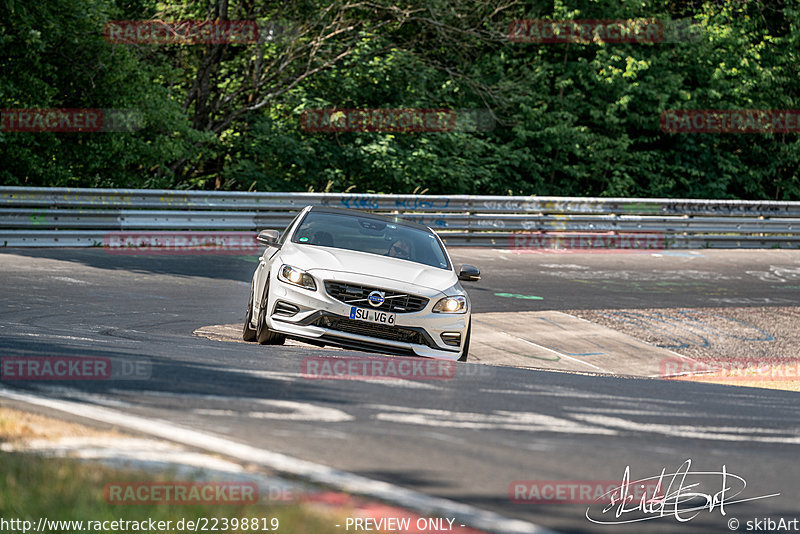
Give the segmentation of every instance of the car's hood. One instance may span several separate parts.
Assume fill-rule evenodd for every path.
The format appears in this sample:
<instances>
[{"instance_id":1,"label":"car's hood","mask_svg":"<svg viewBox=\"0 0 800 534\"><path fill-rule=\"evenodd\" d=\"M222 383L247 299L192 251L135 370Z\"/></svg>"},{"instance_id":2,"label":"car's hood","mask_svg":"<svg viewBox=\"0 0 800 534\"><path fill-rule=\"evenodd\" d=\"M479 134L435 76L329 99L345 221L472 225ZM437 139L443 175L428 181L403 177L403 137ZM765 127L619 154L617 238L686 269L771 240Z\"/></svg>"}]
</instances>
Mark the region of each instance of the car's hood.
<instances>
[{"instance_id":1,"label":"car's hood","mask_svg":"<svg viewBox=\"0 0 800 534\"><path fill-rule=\"evenodd\" d=\"M328 247L287 243L281 251L281 261L307 271L322 270L352 273L386 279L405 283L409 283L435 290L444 291L457 283L457 276L453 271L429 266L414 262L372 254Z\"/></svg>"}]
</instances>

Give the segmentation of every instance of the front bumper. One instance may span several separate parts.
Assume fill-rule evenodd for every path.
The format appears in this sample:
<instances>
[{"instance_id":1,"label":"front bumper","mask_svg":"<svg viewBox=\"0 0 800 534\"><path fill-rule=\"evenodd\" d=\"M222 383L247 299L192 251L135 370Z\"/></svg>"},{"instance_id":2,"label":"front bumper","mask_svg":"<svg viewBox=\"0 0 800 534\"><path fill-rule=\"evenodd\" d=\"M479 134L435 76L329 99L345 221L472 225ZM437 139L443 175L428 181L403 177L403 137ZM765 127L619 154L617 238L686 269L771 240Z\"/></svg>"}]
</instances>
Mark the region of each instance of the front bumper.
<instances>
[{"instance_id":1,"label":"front bumper","mask_svg":"<svg viewBox=\"0 0 800 534\"><path fill-rule=\"evenodd\" d=\"M350 318L351 305L335 299L326 292L323 280L315 273L316 291L287 284L274 277L270 283L270 309L267 315L268 328L277 332L317 342L357 349L448 360L457 360L461 353L469 320L469 312L460 314L433 313L432 308L439 299L445 297L444 293L396 283L384 289L395 291L402 291L426 297L430 300L420 312L396 313L396 324L392 326L375 324ZM348 283L376 286L375 279L351 275L346 277ZM445 344L441 334L460 333L461 342L458 347ZM328 272L324 279L341 281L343 274Z\"/></svg>"}]
</instances>

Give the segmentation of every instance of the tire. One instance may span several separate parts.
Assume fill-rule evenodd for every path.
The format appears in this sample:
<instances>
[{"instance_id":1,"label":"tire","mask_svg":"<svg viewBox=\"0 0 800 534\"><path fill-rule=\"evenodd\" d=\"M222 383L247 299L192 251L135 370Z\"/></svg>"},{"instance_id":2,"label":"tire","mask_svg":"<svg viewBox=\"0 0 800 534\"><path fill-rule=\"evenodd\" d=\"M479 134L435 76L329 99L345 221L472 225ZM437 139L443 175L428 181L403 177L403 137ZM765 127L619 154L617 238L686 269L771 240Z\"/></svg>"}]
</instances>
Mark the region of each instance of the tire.
<instances>
[{"instance_id":1,"label":"tire","mask_svg":"<svg viewBox=\"0 0 800 534\"><path fill-rule=\"evenodd\" d=\"M471 317L470 320L464 344L461 355L458 359L459 362L466 362L468 357L471 333Z\"/></svg>"},{"instance_id":2,"label":"tire","mask_svg":"<svg viewBox=\"0 0 800 534\"><path fill-rule=\"evenodd\" d=\"M250 342L254 342L257 338L257 334L256 330L251 327L251 323L253 306L253 294L252 285L251 283L250 295L245 315L242 333L242 337L244 341Z\"/></svg>"},{"instance_id":3,"label":"tire","mask_svg":"<svg viewBox=\"0 0 800 534\"><path fill-rule=\"evenodd\" d=\"M284 344L286 337L282 334L270 330L266 325L266 310L268 309L269 281L266 282L263 292L256 330L256 339L259 344L264 345L280 345Z\"/></svg>"}]
</instances>

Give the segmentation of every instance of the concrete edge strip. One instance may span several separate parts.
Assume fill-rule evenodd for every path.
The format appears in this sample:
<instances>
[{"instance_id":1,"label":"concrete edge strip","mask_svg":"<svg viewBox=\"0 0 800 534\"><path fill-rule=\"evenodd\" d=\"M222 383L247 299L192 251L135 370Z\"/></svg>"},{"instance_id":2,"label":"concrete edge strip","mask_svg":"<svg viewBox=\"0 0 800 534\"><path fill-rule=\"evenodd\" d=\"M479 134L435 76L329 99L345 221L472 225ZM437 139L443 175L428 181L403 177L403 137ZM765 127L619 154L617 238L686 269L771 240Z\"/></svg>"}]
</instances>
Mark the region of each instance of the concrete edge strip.
<instances>
[{"instance_id":1,"label":"concrete edge strip","mask_svg":"<svg viewBox=\"0 0 800 534\"><path fill-rule=\"evenodd\" d=\"M700 365L702 362L692 357L686 356L669 349L661 347L657 347L648 342L641 340L623 332L577 316L561 311L555 310L556 313L562 314L581 321L597 326L603 327L613 331L620 335L625 336L646 345L652 346L660 351L665 351L672 354L675 359L685 361L694 364ZM648 378L667 379L680 376L684 376L687 373L679 373L667 375L660 373L657 375L643 375L644 378ZM609 373L615 375L620 376L619 373Z\"/></svg>"},{"instance_id":2,"label":"concrete edge strip","mask_svg":"<svg viewBox=\"0 0 800 534\"><path fill-rule=\"evenodd\" d=\"M282 473L298 476L316 483L391 503L420 513L454 517L472 527L498 534L556 534L553 531L529 522L505 517L498 514L446 499L430 496L394 485L338 470L319 464L243 444L211 434L176 426L164 420L143 418L102 407L92 406L13 391L0 385L0 397L48 408L77 416L123 427L174 442L260 465Z\"/></svg>"}]
</instances>

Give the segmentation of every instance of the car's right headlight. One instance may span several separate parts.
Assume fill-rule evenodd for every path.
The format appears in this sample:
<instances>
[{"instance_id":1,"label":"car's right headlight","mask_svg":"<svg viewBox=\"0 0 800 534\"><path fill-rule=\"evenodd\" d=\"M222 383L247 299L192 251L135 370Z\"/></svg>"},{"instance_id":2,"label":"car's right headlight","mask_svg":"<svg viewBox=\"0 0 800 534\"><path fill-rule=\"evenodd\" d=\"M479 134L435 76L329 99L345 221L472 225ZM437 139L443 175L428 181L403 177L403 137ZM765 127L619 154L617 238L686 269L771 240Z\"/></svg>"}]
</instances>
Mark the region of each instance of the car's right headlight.
<instances>
[{"instance_id":1,"label":"car's right headlight","mask_svg":"<svg viewBox=\"0 0 800 534\"><path fill-rule=\"evenodd\" d=\"M458 295L460 296L445 297L437 302L432 311L438 313L466 313L467 305L466 297Z\"/></svg>"},{"instance_id":2,"label":"car's right headlight","mask_svg":"<svg viewBox=\"0 0 800 534\"><path fill-rule=\"evenodd\" d=\"M286 283L305 288L314 291L316 290L316 285L312 276L305 271L286 264L281 266L278 272L278 279Z\"/></svg>"}]
</instances>

